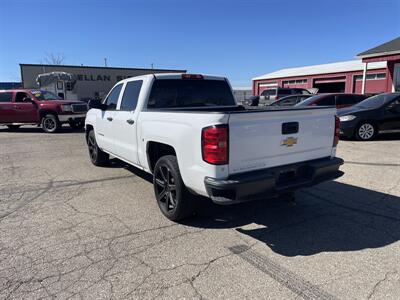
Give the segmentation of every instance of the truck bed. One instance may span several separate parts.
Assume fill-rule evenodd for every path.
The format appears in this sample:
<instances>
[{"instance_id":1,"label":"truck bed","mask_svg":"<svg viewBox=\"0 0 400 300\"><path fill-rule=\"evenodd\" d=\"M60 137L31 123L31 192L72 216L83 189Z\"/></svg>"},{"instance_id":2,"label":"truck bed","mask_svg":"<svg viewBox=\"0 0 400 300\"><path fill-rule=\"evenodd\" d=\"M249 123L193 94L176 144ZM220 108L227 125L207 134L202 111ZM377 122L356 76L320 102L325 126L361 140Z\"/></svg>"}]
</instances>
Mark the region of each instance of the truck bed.
<instances>
[{"instance_id":1,"label":"truck bed","mask_svg":"<svg viewBox=\"0 0 400 300\"><path fill-rule=\"evenodd\" d=\"M163 133L172 123L183 124L190 124L190 128L198 130L187 133L191 136L184 140L194 139L191 143L198 143L202 127L219 124L229 124L229 154L228 175L235 174L316 159L333 156L334 154L333 143L336 108L328 106L306 107L278 107L246 108L242 106L230 106L228 107L211 107L154 109L146 110L153 114L153 123L157 120L158 128L163 128ZM285 126L297 126L297 130L284 132ZM179 114L174 117L170 114ZM207 114L209 117L200 115Z\"/></svg>"},{"instance_id":2,"label":"truck bed","mask_svg":"<svg viewBox=\"0 0 400 300\"><path fill-rule=\"evenodd\" d=\"M152 111L157 111L161 112L163 111L167 112L204 113L225 113L232 114L249 113L253 113L273 111L289 111L296 110L294 111L305 110L316 110L320 109L335 108L332 106L319 106L301 107L287 106L289 107L277 106L254 107L234 106L236 107L231 106L225 107L198 107L176 108L150 109Z\"/></svg>"}]
</instances>

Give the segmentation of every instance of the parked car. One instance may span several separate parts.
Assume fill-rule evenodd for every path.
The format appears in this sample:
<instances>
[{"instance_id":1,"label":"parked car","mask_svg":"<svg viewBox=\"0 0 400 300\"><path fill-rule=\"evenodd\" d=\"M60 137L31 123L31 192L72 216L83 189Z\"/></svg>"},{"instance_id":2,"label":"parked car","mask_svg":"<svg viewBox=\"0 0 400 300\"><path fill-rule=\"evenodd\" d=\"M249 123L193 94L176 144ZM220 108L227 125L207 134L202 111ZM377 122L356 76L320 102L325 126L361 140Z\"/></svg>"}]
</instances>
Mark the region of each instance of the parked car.
<instances>
[{"instance_id":1,"label":"parked car","mask_svg":"<svg viewBox=\"0 0 400 300\"><path fill-rule=\"evenodd\" d=\"M324 94L319 94L309 98L295 105L300 107L311 106L336 106L338 109L354 105L362 101L368 97L362 94L357 94L335 93L328 93Z\"/></svg>"},{"instance_id":2,"label":"parked car","mask_svg":"<svg viewBox=\"0 0 400 300\"><path fill-rule=\"evenodd\" d=\"M87 104L83 102L71 100L63 100L49 91L26 89L17 89L15 90L4 90L0 91L0 125L5 125L12 129L16 129L24 125L40 125L45 132L52 133L58 131L63 123L68 123L71 127L75 129L84 127L84 121L87 110Z\"/></svg>"},{"instance_id":3,"label":"parked car","mask_svg":"<svg viewBox=\"0 0 400 300\"><path fill-rule=\"evenodd\" d=\"M261 105L269 105L275 101L278 100L283 97L290 95L310 95L311 93L309 90L301 88L284 88L279 87L275 88L270 88L265 90L260 94L259 99Z\"/></svg>"},{"instance_id":4,"label":"parked car","mask_svg":"<svg viewBox=\"0 0 400 300\"><path fill-rule=\"evenodd\" d=\"M272 103L271 106L293 106L313 96L312 94L304 94L300 95L292 95L284 97Z\"/></svg>"},{"instance_id":5,"label":"parked car","mask_svg":"<svg viewBox=\"0 0 400 300\"><path fill-rule=\"evenodd\" d=\"M237 104L243 105L247 107L255 107L259 106L259 101L260 97L258 96L252 96L247 99L240 102Z\"/></svg>"},{"instance_id":6,"label":"parked car","mask_svg":"<svg viewBox=\"0 0 400 300\"><path fill-rule=\"evenodd\" d=\"M334 155L339 136L339 119L335 117L336 109L331 107L287 108L279 110L263 109L247 109L236 104L230 85L225 77L209 76L197 74L152 74L126 79L117 83L102 102L91 101L86 119L86 136L91 162L97 166L106 165L111 155L152 174L155 197L162 213L171 220L179 220L191 214L194 205L192 194L209 197L217 204L229 204L285 194L297 189L341 176L342 172L338 170L343 161Z\"/></svg>"},{"instance_id":7,"label":"parked car","mask_svg":"<svg viewBox=\"0 0 400 300\"><path fill-rule=\"evenodd\" d=\"M361 102L351 107L338 110L341 122L341 134L351 138L355 137L357 140L366 141L374 139L379 132L392 131L400 131L400 93L384 93L368 98Z\"/></svg>"}]
</instances>

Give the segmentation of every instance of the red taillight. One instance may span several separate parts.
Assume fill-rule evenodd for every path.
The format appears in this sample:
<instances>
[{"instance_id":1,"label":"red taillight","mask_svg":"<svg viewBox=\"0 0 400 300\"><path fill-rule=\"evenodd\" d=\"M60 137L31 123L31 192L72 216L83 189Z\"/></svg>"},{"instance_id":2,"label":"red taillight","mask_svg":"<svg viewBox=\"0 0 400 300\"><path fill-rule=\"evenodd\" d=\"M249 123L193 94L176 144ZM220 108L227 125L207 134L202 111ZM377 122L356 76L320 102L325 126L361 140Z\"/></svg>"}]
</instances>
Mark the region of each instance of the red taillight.
<instances>
[{"instance_id":1,"label":"red taillight","mask_svg":"<svg viewBox=\"0 0 400 300\"><path fill-rule=\"evenodd\" d=\"M182 79L203 79L203 75L199 74L182 74Z\"/></svg>"},{"instance_id":2,"label":"red taillight","mask_svg":"<svg viewBox=\"0 0 400 300\"><path fill-rule=\"evenodd\" d=\"M229 131L227 125L218 125L214 126L203 128L202 133L202 156L204 161L211 164L217 165L228 164L229 158Z\"/></svg>"},{"instance_id":3,"label":"red taillight","mask_svg":"<svg viewBox=\"0 0 400 300\"><path fill-rule=\"evenodd\" d=\"M333 147L336 147L339 141L340 135L340 120L338 116L335 116L335 129L334 134Z\"/></svg>"}]
</instances>

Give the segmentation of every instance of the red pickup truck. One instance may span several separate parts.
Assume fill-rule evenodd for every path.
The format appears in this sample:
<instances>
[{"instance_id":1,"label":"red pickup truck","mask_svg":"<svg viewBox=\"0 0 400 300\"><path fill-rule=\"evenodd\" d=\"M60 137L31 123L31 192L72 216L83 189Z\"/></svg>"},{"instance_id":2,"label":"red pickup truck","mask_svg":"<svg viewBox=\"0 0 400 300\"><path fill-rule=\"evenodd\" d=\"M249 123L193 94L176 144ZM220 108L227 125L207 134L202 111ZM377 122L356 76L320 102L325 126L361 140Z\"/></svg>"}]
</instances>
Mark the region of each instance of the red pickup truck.
<instances>
[{"instance_id":1,"label":"red pickup truck","mask_svg":"<svg viewBox=\"0 0 400 300\"><path fill-rule=\"evenodd\" d=\"M70 100L64 100L49 91L29 89L18 89L14 90L0 90L0 125L5 125L12 129L16 129L23 125L40 125L45 132L53 133L59 130L63 123L68 123L73 129L83 128L86 114L88 108L85 102Z\"/></svg>"}]
</instances>

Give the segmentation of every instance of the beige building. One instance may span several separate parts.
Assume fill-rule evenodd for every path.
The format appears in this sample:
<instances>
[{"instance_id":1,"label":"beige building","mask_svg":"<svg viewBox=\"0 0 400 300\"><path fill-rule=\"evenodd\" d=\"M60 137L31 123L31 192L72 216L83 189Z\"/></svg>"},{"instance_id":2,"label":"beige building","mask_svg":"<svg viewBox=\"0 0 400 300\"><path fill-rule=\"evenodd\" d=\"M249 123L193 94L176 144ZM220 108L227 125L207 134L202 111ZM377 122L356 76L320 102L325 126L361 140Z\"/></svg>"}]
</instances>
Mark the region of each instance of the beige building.
<instances>
[{"instance_id":1,"label":"beige building","mask_svg":"<svg viewBox=\"0 0 400 300\"><path fill-rule=\"evenodd\" d=\"M139 68L126 68L104 67L83 66L65 65L54 65L32 64L20 64L22 84L24 88L38 88L36 81L37 76L40 74L58 71L70 73L76 76L76 82L73 88L79 99L91 99L104 96L112 88L116 82L126 78L141 75L155 73L185 73L186 70L149 69Z\"/></svg>"}]
</instances>

